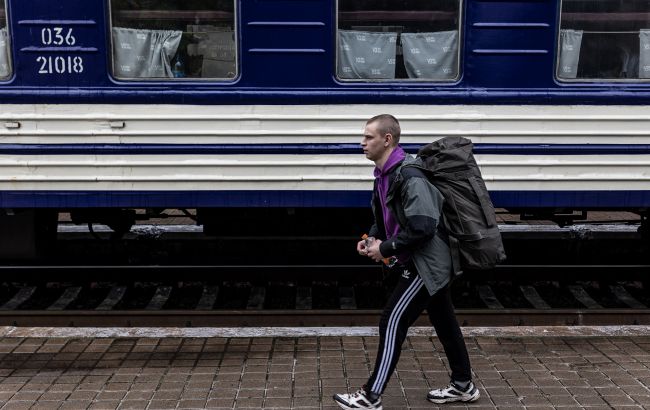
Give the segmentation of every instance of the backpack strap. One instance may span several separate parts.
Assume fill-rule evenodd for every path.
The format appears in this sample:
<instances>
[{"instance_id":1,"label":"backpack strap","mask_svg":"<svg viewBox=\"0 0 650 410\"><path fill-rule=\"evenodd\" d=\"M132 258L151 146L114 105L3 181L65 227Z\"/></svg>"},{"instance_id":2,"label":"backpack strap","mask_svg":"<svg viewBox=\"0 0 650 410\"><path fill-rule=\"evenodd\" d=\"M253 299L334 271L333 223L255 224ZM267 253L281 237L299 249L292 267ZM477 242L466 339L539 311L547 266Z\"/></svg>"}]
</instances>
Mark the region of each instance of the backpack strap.
<instances>
[{"instance_id":1,"label":"backpack strap","mask_svg":"<svg viewBox=\"0 0 650 410\"><path fill-rule=\"evenodd\" d=\"M459 276L463 274L463 271L461 263L460 248L460 243L459 238L463 240L477 240L482 238L482 235L478 234L457 234L451 231L449 227L451 226L448 222L448 220L444 212L441 212L442 220L448 240L451 256L454 276ZM437 176L449 178L449 173L444 173L438 174L421 165L412 164L407 166L419 171L420 175L426 178L434 178ZM462 176L466 175L465 171L462 171Z\"/></svg>"},{"instance_id":2,"label":"backpack strap","mask_svg":"<svg viewBox=\"0 0 650 410\"><path fill-rule=\"evenodd\" d=\"M484 238L486 236L480 231L477 232L472 234L459 234L451 232L451 233L456 239L464 241L476 241Z\"/></svg>"},{"instance_id":3,"label":"backpack strap","mask_svg":"<svg viewBox=\"0 0 650 410\"><path fill-rule=\"evenodd\" d=\"M455 276L459 276L463 274L461 263L460 252L460 244L459 240L455 237L453 233L447 231L451 256L453 272ZM446 227L448 226L447 217L442 212L443 221Z\"/></svg>"},{"instance_id":4,"label":"backpack strap","mask_svg":"<svg viewBox=\"0 0 650 410\"><path fill-rule=\"evenodd\" d=\"M485 220L488 225L496 225L496 221L493 216L493 207L490 201L487 191L479 185L477 175L471 170L465 170L453 172L440 172L432 173L432 177L448 180L461 179L466 179L472 188L481 206ZM469 237L468 240L472 240Z\"/></svg>"},{"instance_id":5,"label":"backpack strap","mask_svg":"<svg viewBox=\"0 0 650 410\"><path fill-rule=\"evenodd\" d=\"M493 213L493 208L490 203L488 198L486 198L487 193L480 187L475 176L468 176L468 180L476 195L480 203L486 222L490 225L495 224Z\"/></svg>"}]
</instances>

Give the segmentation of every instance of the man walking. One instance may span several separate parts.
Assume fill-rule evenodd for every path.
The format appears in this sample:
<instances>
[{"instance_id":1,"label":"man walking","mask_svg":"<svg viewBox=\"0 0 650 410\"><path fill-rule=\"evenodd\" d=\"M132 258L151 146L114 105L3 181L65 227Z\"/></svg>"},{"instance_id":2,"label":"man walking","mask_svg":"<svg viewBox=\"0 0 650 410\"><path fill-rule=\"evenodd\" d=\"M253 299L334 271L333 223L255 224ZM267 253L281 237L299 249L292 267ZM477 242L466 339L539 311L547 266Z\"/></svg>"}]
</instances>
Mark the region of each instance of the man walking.
<instances>
[{"instance_id":1,"label":"man walking","mask_svg":"<svg viewBox=\"0 0 650 410\"><path fill-rule=\"evenodd\" d=\"M361 144L364 154L376 164L372 206L375 220L367 239L358 242L356 251L378 262L390 257L389 269L399 275L399 280L383 311L379 326L380 340L374 370L367 383L355 393L334 395L335 402L344 409L382 409L381 396L397 364L408 329L425 309L447 356L451 370L451 382L447 387L430 391L427 396L428 401L439 404L458 401L473 402L481 395L471 380L471 368L465 343L454 313L449 287L452 271L452 261L446 232L442 220L443 197L439 190L429 182L423 172L410 164L416 160L407 155L399 145L400 127L398 120L390 114L382 114L369 119L366 124Z\"/></svg>"}]
</instances>

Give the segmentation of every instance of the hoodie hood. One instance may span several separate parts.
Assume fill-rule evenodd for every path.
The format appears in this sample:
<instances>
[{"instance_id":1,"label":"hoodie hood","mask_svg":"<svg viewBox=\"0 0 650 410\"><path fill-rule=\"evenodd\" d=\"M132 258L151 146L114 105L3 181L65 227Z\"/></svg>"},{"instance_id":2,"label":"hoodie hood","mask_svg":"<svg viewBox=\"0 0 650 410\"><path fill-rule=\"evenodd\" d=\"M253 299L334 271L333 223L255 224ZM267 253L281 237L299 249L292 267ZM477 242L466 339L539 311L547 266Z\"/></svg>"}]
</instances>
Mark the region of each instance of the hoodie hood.
<instances>
[{"instance_id":1,"label":"hoodie hood","mask_svg":"<svg viewBox=\"0 0 650 410\"><path fill-rule=\"evenodd\" d=\"M382 169L375 167L374 174L375 177L382 177L388 175L394 167L400 163L407 156L405 152L399 144L391 153L387 160Z\"/></svg>"},{"instance_id":2,"label":"hoodie hood","mask_svg":"<svg viewBox=\"0 0 650 410\"><path fill-rule=\"evenodd\" d=\"M398 145L390 155L382 169L376 167L374 173L376 180L376 194L379 201L383 218L386 238L390 238L396 235L399 231L399 225L396 219L387 207L387 197L390 186L390 177L395 167L402 163L406 158L410 158L401 147Z\"/></svg>"}]
</instances>

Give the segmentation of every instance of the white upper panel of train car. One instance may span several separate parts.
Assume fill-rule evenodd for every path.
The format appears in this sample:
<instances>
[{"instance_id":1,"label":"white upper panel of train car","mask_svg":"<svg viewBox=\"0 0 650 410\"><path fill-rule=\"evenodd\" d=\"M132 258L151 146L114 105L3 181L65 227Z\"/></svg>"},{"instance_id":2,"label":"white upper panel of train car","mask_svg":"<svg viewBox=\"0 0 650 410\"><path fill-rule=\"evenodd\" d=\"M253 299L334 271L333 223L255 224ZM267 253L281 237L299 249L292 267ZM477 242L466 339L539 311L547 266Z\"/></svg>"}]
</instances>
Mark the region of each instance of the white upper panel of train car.
<instances>
[{"instance_id":1,"label":"white upper panel of train car","mask_svg":"<svg viewBox=\"0 0 650 410\"><path fill-rule=\"evenodd\" d=\"M472 138L480 167L497 207L650 207L650 87L646 75L650 70L650 10L646 1L590 0L535 1L429 0L82 0L0 0L0 207L367 206L372 185L372 163L365 160L358 145L366 119L380 113L392 113L402 121L404 146L412 154L422 145L445 135L460 135Z\"/></svg>"}]
</instances>

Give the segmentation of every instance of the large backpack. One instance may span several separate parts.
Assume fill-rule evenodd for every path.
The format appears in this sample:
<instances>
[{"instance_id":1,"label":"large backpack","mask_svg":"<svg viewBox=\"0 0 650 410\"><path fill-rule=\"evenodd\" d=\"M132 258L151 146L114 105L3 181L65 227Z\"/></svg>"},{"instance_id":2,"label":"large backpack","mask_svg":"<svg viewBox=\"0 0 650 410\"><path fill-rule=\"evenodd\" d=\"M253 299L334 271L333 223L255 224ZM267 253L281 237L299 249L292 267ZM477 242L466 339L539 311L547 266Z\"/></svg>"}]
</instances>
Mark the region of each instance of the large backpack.
<instances>
[{"instance_id":1,"label":"large backpack","mask_svg":"<svg viewBox=\"0 0 650 410\"><path fill-rule=\"evenodd\" d=\"M472 153L473 145L469 139L461 137L445 137L421 148L418 153L419 161L430 181L440 190L444 197L443 216L449 236L455 275L459 275L465 270L491 269L506 258L500 233L497 225L494 208L479 169Z\"/></svg>"}]
</instances>

